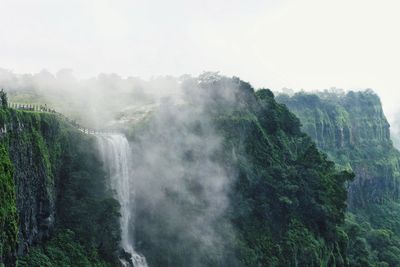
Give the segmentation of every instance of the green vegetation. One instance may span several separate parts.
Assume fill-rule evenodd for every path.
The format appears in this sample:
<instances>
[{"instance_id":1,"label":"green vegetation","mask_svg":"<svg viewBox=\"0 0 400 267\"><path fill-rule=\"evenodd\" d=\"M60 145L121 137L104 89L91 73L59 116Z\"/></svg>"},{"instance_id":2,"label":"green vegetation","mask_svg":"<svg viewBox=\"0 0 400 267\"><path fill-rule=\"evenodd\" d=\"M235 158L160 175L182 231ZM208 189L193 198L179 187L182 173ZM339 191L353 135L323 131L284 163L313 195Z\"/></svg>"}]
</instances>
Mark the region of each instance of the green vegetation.
<instances>
[{"instance_id":1,"label":"green vegetation","mask_svg":"<svg viewBox=\"0 0 400 267\"><path fill-rule=\"evenodd\" d=\"M1 170L0 174L1 196L0 225L3 230L0 237L0 261L9 266L15 266L17 249L26 252L29 245L29 253L18 260L18 266L114 266L118 264L119 244L119 205L108 188L106 174L102 171L101 164L95 149L96 145L94 137L83 134L68 124L62 117L52 114L21 111L5 108L0 111L0 125L3 129L0 140ZM17 245L18 225L22 231ZM32 242L39 243L32 247ZM17 221L17 207L19 215Z\"/></svg>"},{"instance_id":2,"label":"green vegetation","mask_svg":"<svg viewBox=\"0 0 400 267\"><path fill-rule=\"evenodd\" d=\"M16 259L15 250L17 244L18 224L18 220L15 196L15 189L13 177L13 168L5 148L1 143L0 148L0 230L1 228L0 237L0 266L2 262L8 265L12 263Z\"/></svg>"},{"instance_id":3,"label":"green vegetation","mask_svg":"<svg viewBox=\"0 0 400 267\"><path fill-rule=\"evenodd\" d=\"M343 183L353 178L350 173L336 171L334 164L326 159L326 155L319 153L313 142L301 132L299 120L283 106L275 102L273 95L269 90L261 90L256 93L256 102L243 114L237 117L235 112L219 120L226 135L230 136L229 140L231 147L236 149L236 158L235 163L239 172L232 198L232 220L239 233L241 246L238 248L242 256L241 260L247 266L344 266L346 262L346 237L338 227L343 223L346 206L346 191Z\"/></svg>"},{"instance_id":4,"label":"green vegetation","mask_svg":"<svg viewBox=\"0 0 400 267\"><path fill-rule=\"evenodd\" d=\"M7 95L4 90L5 89L1 89L0 92L0 99L1 107L3 108L7 108L8 106L8 99Z\"/></svg>"},{"instance_id":5,"label":"green vegetation","mask_svg":"<svg viewBox=\"0 0 400 267\"><path fill-rule=\"evenodd\" d=\"M88 252L88 248L82 245L78 240L75 233L69 230L64 230L66 231L57 234L49 241L44 244L32 248L28 255L18 262L18 266L25 267L38 266L42 267L65 266L91 266L104 267L109 265L100 259L100 257L95 249L91 248L92 250Z\"/></svg>"},{"instance_id":6,"label":"green vegetation","mask_svg":"<svg viewBox=\"0 0 400 267\"><path fill-rule=\"evenodd\" d=\"M327 92L316 94L299 93L293 96L280 95L276 98L270 90L264 89L255 92L249 84L238 79L218 76L208 80L187 79L182 86L187 89L184 104L177 105L167 102L128 133L136 151L154 149L153 154L138 153L135 158L136 164L145 164L147 160L157 162L155 154L173 158L162 166L144 165L144 170L148 191L136 192L135 237L136 249L145 255L150 266L174 267L185 266L312 266L391 267L400 266L400 152L394 149L390 139L389 128L378 97L372 91L343 94ZM58 115L12 110L5 107L0 110L0 228L5 229L0 236L0 263L12 266L17 262L17 250L27 253L18 259L18 266L119 266L118 257L127 256L120 250L119 205L113 198L96 152L94 138L79 132ZM221 206L212 206L209 184L218 187L218 181L209 182L220 175L228 176L222 195L227 199L216 199ZM183 176L172 180L164 173ZM157 192L154 187L161 185L163 192ZM179 166L171 166L169 162L179 162ZM18 234L18 227L25 229ZM35 216L27 216L31 210ZM152 166L158 169L149 171Z\"/></svg>"},{"instance_id":7,"label":"green vegetation","mask_svg":"<svg viewBox=\"0 0 400 267\"><path fill-rule=\"evenodd\" d=\"M400 266L400 201L399 197L400 169L400 152L395 149L390 138L389 125L383 113L379 97L371 91L361 92L338 93L324 92L314 94L298 93L291 97L284 95L278 96L278 101L287 105L289 109L299 117L303 125L302 129L314 139L320 148L328 154L341 168L353 170L356 175L355 181L348 185L349 197L349 210L344 228L349 240L348 255L350 266Z\"/></svg>"},{"instance_id":8,"label":"green vegetation","mask_svg":"<svg viewBox=\"0 0 400 267\"><path fill-rule=\"evenodd\" d=\"M160 119L156 114L131 137L134 142L146 137L155 140L164 137L158 145L159 151L169 151L175 142L179 142L190 136L190 140L201 140L212 143L208 124L222 137L221 147L211 155L212 160L224 168L225 173L230 173L229 205L222 216L210 225L219 239L209 241L210 248L201 245L202 237L196 236L194 230L183 236L180 232L189 227L192 220L207 211L207 201L201 198L203 192L210 189L202 187L201 179L206 179L209 170L203 170L203 174L186 172L182 175L192 198L187 198L187 191L165 190L166 199L160 203L152 203L151 208L138 208L136 227L137 250L143 253L151 266L348 266L347 254L348 238L340 227L344 222L346 206L346 195L345 182L351 180L353 175L346 171L337 171L333 162L328 161L325 155L319 152L311 139L300 131L300 122L285 106L275 102L273 93L268 90L261 90L256 93L250 85L236 78L219 77L211 82L186 81L188 85L187 105L176 107L172 105L164 107L162 111L170 123L164 127L153 127ZM175 155L188 164L184 168L190 168L190 162L201 162L203 150L182 141L183 155L176 151ZM190 114L190 121L180 123L177 114ZM171 125L179 130L164 130ZM139 194L138 204L142 201Z\"/></svg>"}]
</instances>

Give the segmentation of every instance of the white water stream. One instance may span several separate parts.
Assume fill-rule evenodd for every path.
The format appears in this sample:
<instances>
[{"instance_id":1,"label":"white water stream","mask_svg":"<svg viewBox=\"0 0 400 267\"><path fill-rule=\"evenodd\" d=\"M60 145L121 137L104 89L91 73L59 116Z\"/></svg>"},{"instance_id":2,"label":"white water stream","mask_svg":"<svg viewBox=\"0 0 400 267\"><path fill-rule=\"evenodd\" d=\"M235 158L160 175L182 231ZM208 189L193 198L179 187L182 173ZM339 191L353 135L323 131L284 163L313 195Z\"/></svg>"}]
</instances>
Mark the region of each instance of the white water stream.
<instances>
[{"instance_id":1,"label":"white water stream","mask_svg":"<svg viewBox=\"0 0 400 267\"><path fill-rule=\"evenodd\" d=\"M106 168L110 175L112 188L116 193L116 198L119 202L121 206L121 216L120 220L121 232L121 247L127 252L131 254L132 264L120 259L124 266L130 266L133 264L134 267L146 267L148 266L145 258L134 250L134 244L133 235L130 230L134 224L134 215L132 214L134 209L134 201L133 188L131 188L130 158L130 149L129 144L125 136L118 134L112 134L108 135L102 134L97 135L100 152Z\"/></svg>"}]
</instances>

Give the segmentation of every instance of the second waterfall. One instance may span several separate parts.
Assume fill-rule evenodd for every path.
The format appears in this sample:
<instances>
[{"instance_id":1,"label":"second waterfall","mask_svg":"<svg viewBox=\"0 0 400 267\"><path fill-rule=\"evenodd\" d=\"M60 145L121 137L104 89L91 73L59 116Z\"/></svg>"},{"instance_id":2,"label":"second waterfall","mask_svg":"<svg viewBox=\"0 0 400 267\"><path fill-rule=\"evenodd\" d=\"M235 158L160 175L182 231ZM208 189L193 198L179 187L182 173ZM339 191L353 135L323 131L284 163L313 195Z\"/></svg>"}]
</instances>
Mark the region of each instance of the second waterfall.
<instances>
[{"instance_id":1,"label":"second waterfall","mask_svg":"<svg viewBox=\"0 0 400 267\"><path fill-rule=\"evenodd\" d=\"M123 249L131 255L131 262L126 262L126 260L121 260L122 264L126 266L143 267L147 267L146 259L134 250L134 244L133 235L130 231L134 225L134 216L133 212L134 208L134 198L133 189L131 183L131 174L130 169L131 157L129 143L125 136L118 134L104 135L102 134L97 136L100 153L105 166L105 170L109 173L111 181L111 186L115 193L115 198L119 201L121 208L120 212L121 212L120 224L121 228L121 245Z\"/></svg>"}]
</instances>

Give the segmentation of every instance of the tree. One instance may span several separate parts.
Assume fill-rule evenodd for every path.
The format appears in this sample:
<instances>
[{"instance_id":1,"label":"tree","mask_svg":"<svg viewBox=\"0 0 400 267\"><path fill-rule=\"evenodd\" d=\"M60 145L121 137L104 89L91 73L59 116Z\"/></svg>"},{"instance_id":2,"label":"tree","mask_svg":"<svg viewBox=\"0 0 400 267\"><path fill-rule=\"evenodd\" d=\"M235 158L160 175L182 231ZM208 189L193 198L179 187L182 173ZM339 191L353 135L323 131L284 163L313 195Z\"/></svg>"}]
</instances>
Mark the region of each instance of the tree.
<instances>
[{"instance_id":1,"label":"tree","mask_svg":"<svg viewBox=\"0 0 400 267\"><path fill-rule=\"evenodd\" d=\"M7 108L8 106L8 102L7 93L3 90L5 89L1 89L0 93L1 105L3 108Z\"/></svg>"}]
</instances>

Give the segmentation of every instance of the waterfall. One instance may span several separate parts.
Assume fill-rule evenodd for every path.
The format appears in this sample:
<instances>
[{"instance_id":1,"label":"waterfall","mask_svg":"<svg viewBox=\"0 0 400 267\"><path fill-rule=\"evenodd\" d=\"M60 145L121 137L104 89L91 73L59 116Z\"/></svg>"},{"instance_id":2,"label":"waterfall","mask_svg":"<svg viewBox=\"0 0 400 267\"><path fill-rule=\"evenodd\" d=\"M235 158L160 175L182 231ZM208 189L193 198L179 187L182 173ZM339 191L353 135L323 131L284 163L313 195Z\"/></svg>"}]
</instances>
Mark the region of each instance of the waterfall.
<instances>
[{"instance_id":1,"label":"waterfall","mask_svg":"<svg viewBox=\"0 0 400 267\"><path fill-rule=\"evenodd\" d=\"M133 214L134 206L134 201L133 189L131 185L130 160L131 150L130 152L129 144L125 136L118 134L112 134L108 135L102 134L97 135L100 153L104 163L107 172L109 173L111 181L111 186L115 193L115 197L119 201L121 208L120 212L121 214L120 222L121 230L121 245L123 249L131 255L131 264L124 259L121 259L122 264L125 266L141 267L147 267L146 259L134 250L134 245L133 236L130 230L134 224L134 218Z\"/></svg>"}]
</instances>

